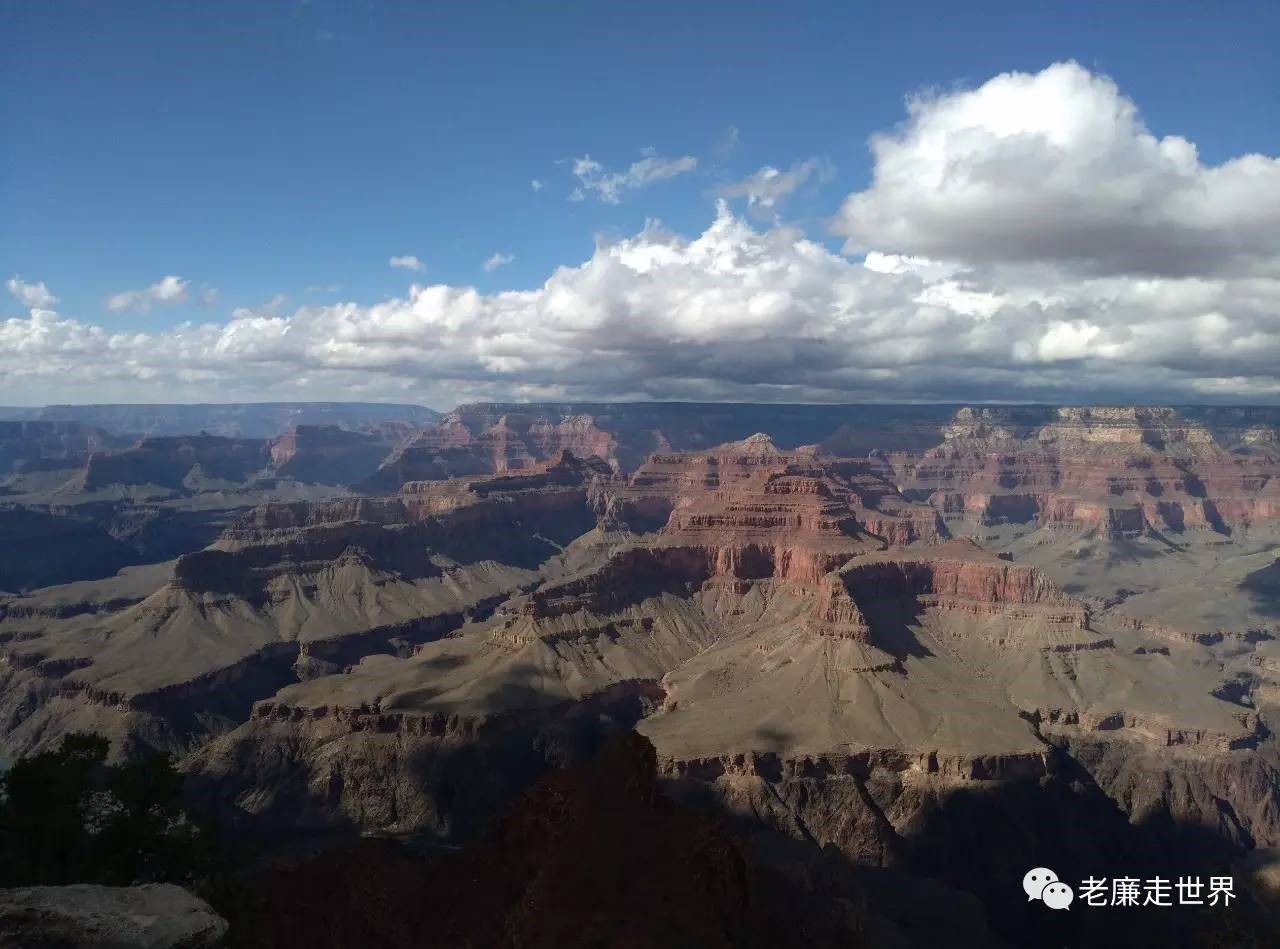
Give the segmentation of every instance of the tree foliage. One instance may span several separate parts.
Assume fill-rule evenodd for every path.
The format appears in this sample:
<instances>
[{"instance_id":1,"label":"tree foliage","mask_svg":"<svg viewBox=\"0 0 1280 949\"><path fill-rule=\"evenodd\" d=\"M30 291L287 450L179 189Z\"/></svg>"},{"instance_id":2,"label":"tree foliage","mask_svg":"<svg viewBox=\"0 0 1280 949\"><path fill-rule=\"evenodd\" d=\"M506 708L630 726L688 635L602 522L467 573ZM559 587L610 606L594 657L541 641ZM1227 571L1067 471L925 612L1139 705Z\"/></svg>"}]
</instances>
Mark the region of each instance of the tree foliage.
<instances>
[{"instance_id":1,"label":"tree foliage","mask_svg":"<svg viewBox=\"0 0 1280 949\"><path fill-rule=\"evenodd\" d=\"M167 756L160 755L119 764L108 764L109 741L101 736L81 733L66 735L58 749L18 760L0 781L0 886L53 885L87 882L121 886L141 882L186 882L206 871L212 856L212 835L188 817L181 804L183 779Z\"/></svg>"}]
</instances>

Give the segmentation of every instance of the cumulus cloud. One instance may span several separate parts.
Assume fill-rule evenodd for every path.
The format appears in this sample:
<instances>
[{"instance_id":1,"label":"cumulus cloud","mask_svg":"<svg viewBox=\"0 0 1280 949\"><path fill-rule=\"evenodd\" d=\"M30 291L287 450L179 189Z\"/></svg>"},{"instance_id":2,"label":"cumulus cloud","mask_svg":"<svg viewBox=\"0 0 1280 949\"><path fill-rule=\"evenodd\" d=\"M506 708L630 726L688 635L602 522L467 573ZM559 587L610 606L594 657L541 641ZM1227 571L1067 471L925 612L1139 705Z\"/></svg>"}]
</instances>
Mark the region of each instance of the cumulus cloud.
<instances>
[{"instance_id":1,"label":"cumulus cloud","mask_svg":"<svg viewBox=\"0 0 1280 949\"><path fill-rule=\"evenodd\" d=\"M491 272L514 261L514 255L496 252L485 260L482 266L486 272Z\"/></svg>"},{"instance_id":2,"label":"cumulus cloud","mask_svg":"<svg viewBox=\"0 0 1280 949\"><path fill-rule=\"evenodd\" d=\"M1267 273L1275 277L1280 245L1280 160L1253 153L1211 167L1200 162L1195 144L1177 135L1157 136L1147 129L1135 104L1110 79L1068 61L1034 74L1005 73L970 91L922 95L909 100L907 122L896 130L871 138L875 174L870 188L848 197L835 220L835 231L847 237L846 252L878 251L981 263L1050 262L1084 272L1162 275Z\"/></svg>"},{"instance_id":3,"label":"cumulus cloud","mask_svg":"<svg viewBox=\"0 0 1280 949\"><path fill-rule=\"evenodd\" d=\"M573 160L572 171L579 183L570 196L570 200L581 201L592 195L606 204L619 204L624 193L661 180L669 179L694 170L698 163L697 158L692 156L669 158L658 156L652 148L642 150L643 157L623 171L612 172L588 155Z\"/></svg>"},{"instance_id":4,"label":"cumulus cloud","mask_svg":"<svg viewBox=\"0 0 1280 949\"><path fill-rule=\"evenodd\" d=\"M530 184L533 191L538 192L542 190L545 186L544 182L538 179L532 179Z\"/></svg>"},{"instance_id":5,"label":"cumulus cloud","mask_svg":"<svg viewBox=\"0 0 1280 949\"><path fill-rule=\"evenodd\" d=\"M422 261L414 255L406 255L404 256L393 256L389 258L389 265L394 268L405 269L416 271L422 271L426 268Z\"/></svg>"},{"instance_id":6,"label":"cumulus cloud","mask_svg":"<svg viewBox=\"0 0 1280 949\"><path fill-rule=\"evenodd\" d=\"M44 310L0 324L0 390L40 388L58 400L114 397L263 398L331 397L336 391L446 405L469 398L592 399L661 398L817 401L918 399L1159 400L1247 397L1271 391L1280 359L1280 281L1270 278L1093 276L1033 266L994 272L917 260L851 261L790 228L756 229L722 203L712 224L692 240L652 224L634 237L600 245L580 266L558 268L539 289L485 294L466 286L415 285L406 297L366 306L349 303L274 313L264 308L237 310L228 324L182 325L162 333L118 334Z\"/></svg>"},{"instance_id":7,"label":"cumulus cloud","mask_svg":"<svg viewBox=\"0 0 1280 949\"><path fill-rule=\"evenodd\" d=\"M828 180L835 175L834 165L824 159L815 158L802 162L796 162L787 172L771 166L764 166L746 179L721 187L719 193L723 198L746 198L749 209L758 214L766 214L774 210L778 204L798 189L811 178L821 181Z\"/></svg>"},{"instance_id":8,"label":"cumulus cloud","mask_svg":"<svg viewBox=\"0 0 1280 949\"><path fill-rule=\"evenodd\" d=\"M189 299L188 288L188 281L178 276L168 275L146 288L123 291L112 295L106 299L106 307L113 312L130 311L147 312L155 305L171 305L185 302Z\"/></svg>"},{"instance_id":9,"label":"cumulus cloud","mask_svg":"<svg viewBox=\"0 0 1280 949\"><path fill-rule=\"evenodd\" d=\"M22 280L19 275L15 275L6 282L6 287L11 295L27 308L47 308L57 304L59 300L46 286L43 281L31 283Z\"/></svg>"},{"instance_id":10,"label":"cumulus cloud","mask_svg":"<svg viewBox=\"0 0 1280 949\"><path fill-rule=\"evenodd\" d=\"M1152 154L1195 152L1143 135L1134 108L1106 81L1068 63L1033 76L999 77L991 83L1010 85L1006 119L966 99L990 88L912 102L905 126L877 144L873 185L847 201L839 219L862 260L838 254L794 228L753 224L722 200L704 232L690 238L653 224L628 239L600 242L585 262L557 268L537 289L488 293L466 286L415 284L404 297L377 303L241 309L227 323L185 324L154 333L118 333L39 307L0 324L0 394L59 401L211 399L387 398L440 406L481 399L726 399L791 401L1004 400L1119 402L1280 400L1280 255L1273 232L1249 224L1274 212L1269 158L1248 159L1261 172L1236 178L1220 195L1221 172L1245 159L1210 168L1183 162L1204 192L1220 199L1212 214L1184 215L1192 198L1172 176L1151 175ZM1086 110L1055 118L1041 101L1021 103L1020 92L1046 82L1112 102L1111 125ZM1011 200L1025 214L1037 175L1044 181L1043 202L1062 211L1026 223L1010 210L983 225L988 175L999 165ZM1124 193L1135 197L1115 220L1150 249L1120 247L1104 232L1108 204ZM912 186L898 162L900 148L931 154L939 167ZM1077 173L1083 140L1097 175ZM974 221L948 202L971 203Z\"/></svg>"}]
</instances>

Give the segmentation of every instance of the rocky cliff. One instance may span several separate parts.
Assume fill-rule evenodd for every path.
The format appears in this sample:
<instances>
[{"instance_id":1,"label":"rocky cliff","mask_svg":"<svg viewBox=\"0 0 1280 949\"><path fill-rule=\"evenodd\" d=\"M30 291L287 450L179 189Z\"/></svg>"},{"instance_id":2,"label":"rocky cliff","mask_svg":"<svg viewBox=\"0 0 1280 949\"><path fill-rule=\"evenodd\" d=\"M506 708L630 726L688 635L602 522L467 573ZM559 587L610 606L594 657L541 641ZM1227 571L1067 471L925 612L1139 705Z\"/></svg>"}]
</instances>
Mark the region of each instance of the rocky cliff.
<instances>
[{"instance_id":1,"label":"rocky cliff","mask_svg":"<svg viewBox=\"0 0 1280 949\"><path fill-rule=\"evenodd\" d=\"M980 523L1016 523L1097 531L1108 537L1137 536L1145 532L1202 530L1224 534L1280 517L1280 482L1275 478L1277 462L1269 455L1229 452L1220 446L1206 426L1185 419L1172 409L1148 407L1066 408L1049 411L1038 409L962 409L942 430L943 444L926 452L890 454L885 458L885 471L908 496L928 501L950 519Z\"/></svg>"},{"instance_id":2,"label":"rocky cliff","mask_svg":"<svg viewBox=\"0 0 1280 949\"><path fill-rule=\"evenodd\" d=\"M400 426L386 425L356 432L333 425L300 425L270 441L267 448L269 469L272 475L321 484L346 485L362 481L374 473L386 456L416 429L406 430Z\"/></svg>"}]
</instances>

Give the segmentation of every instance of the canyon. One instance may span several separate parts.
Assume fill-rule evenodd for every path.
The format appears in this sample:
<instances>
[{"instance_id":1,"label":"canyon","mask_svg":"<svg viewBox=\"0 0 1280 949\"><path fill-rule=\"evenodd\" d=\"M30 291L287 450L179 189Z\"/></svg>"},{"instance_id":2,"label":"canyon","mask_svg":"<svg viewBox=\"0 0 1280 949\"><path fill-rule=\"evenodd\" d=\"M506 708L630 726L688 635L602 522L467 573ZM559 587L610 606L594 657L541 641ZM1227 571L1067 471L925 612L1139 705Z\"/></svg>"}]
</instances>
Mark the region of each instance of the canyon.
<instances>
[{"instance_id":1,"label":"canyon","mask_svg":"<svg viewBox=\"0 0 1280 949\"><path fill-rule=\"evenodd\" d=\"M885 914L877 923L903 936L908 914L883 908L934 880L971 944L1022 944L1041 919L1009 897L1028 866L1053 865L1062 876L1235 871L1280 846L1280 409L1148 406L467 405L439 416L303 425L266 436L195 433L123 436L76 419L0 423L0 530L23 552L0 561L0 754L13 758L52 747L70 731L95 731L111 738L113 755L140 755L160 750L180 758L192 800L225 826L255 839L285 841L358 834L471 846L496 817L559 769L589 768L622 735L630 754L652 757L652 786L688 814L714 814L758 859L794 873L839 861L849 892L877 892ZM1064 943L1096 937L1087 915L1057 921Z\"/></svg>"}]
</instances>

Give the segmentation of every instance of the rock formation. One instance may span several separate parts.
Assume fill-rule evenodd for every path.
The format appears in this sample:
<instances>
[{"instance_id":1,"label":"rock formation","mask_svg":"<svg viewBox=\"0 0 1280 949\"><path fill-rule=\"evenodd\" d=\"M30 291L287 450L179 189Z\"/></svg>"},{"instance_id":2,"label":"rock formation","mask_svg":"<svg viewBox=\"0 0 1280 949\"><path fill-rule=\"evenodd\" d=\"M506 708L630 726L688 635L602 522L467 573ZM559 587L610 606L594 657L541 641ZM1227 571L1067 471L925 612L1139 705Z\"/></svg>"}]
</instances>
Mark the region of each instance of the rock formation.
<instances>
[{"instance_id":1,"label":"rock formation","mask_svg":"<svg viewBox=\"0 0 1280 949\"><path fill-rule=\"evenodd\" d=\"M763 437L700 454L658 454L626 481L600 477L589 492L607 538L595 565L546 579L445 639L353 666L339 684L320 677L289 687L255 708L253 721L211 744L193 759L194 772L263 819L305 812L308 819L447 834L472 824L473 791L459 797L447 764L463 748L510 747L516 736L546 735L559 715L625 699L631 710L605 712L617 723L633 720L656 744L665 775L734 809L747 808L774 827L833 843L857 859L889 864L900 857L921 807L962 787L1039 781L1058 771L1073 747L1145 748L1211 762L1203 794L1217 794L1249 768L1260 768L1256 797L1241 799L1237 817L1250 840L1280 840L1271 780L1275 767L1249 754L1268 734L1257 712L1217 697L1219 679L1194 641L1174 653L1156 636L1071 599L1041 571L939 536L933 510L901 497L864 462L839 461L811 451L781 453ZM1134 682L1178 681L1177 690L1130 688ZM839 820L828 810L835 799L848 802ZM1157 795L1149 806L1181 806ZM284 772L301 782L282 790Z\"/></svg>"},{"instance_id":2,"label":"rock formation","mask_svg":"<svg viewBox=\"0 0 1280 949\"><path fill-rule=\"evenodd\" d=\"M894 453L885 457L885 472L909 497L927 500L951 520L969 520L979 524L1008 523L1096 530L1110 537L1137 536L1150 531L1208 530L1222 534L1280 517L1280 482L1274 476L1277 463L1271 456L1234 454L1220 447L1206 427L1183 419L1174 410L1148 407L1062 408L1050 414L1039 409L963 409L942 429L943 445L921 453Z\"/></svg>"},{"instance_id":3,"label":"rock formation","mask_svg":"<svg viewBox=\"0 0 1280 949\"><path fill-rule=\"evenodd\" d=\"M21 949L46 946L69 947L96 947L100 949L199 949L220 945L229 925L202 900L172 884L149 884L130 887L79 885L0 890L0 946Z\"/></svg>"},{"instance_id":4,"label":"rock formation","mask_svg":"<svg viewBox=\"0 0 1280 949\"><path fill-rule=\"evenodd\" d=\"M703 450L762 431L789 447L829 438L834 450L845 455L864 455L871 449L925 448L935 441L936 425L946 417L948 408L929 406L814 406L653 403L617 404L508 404L480 403L460 406L399 449L364 486L377 490L393 490L404 482L511 470L549 459L563 449L580 457L597 456L621 472L630 472L655 452Z\"/></svg>"},{"instance_id":5,"label":"rock formation","mask_svg":"<svg viewBox=\"0 0 1280 949\"><path fill-rule=\"evenodd\" d=\"M1273 732L1279 711L1280 463L1266 448L1266 418L1144 407L967 409L935 419L932 448L917 442L926 415L905 411L909 434L862 458L840 454L875 426L858 413L806 441L747 428L721 443L690 445L699 418L710 432L740 425L736 408L603 406L467 406L405 440L357 493L275 500L238 513L209 545L162 563L0 601L0 751L20 755L78 727L107 732L122 755L144 746L182 753L194 798L240 829L261 836L361 830L464 843L550 769L586 762L607 736L633 728L652 744L659 787L690 806L709 808L780 847L821 848L850 866L940 880L1000 907L1026 868L1054 854L1071 873L1181 861L1187 873L1223 868L1248 851L1280 845L1280 757ZM378 434L303 429L262 449L262 470L366 471ZM1018 944L1036 923L1023 906L992 926ZM781 407L775 418L801 419L810 407Z\"/></svg>"},{"instance_id":6,"label":"rock formation","mask_svg":"<svg viewBox=\"0 0 1280 949\"><path fill-rule=\"evenodd\" d=\"M934 942L955 947L987 947L994 941L973 898L942 886L913 885L909 878L880 879L815 849L786 866L716 814L680 806L661 794L653 745L631 732L614 735L591 762L550 773L510 805L487 833L464 849L430 860L416 859L385 841L364 841L349 849L276 866L255 875L248 883L256 899L248 908L230 907L232 935L254 946L375 944L388 947L479 946L571 947L626 944L644 948L680 944L727 947L894 946ZM893 899L870 895L888 884L896 891Z\"/></svg>"},{"instance_id":7,"label":"rock formation","mask_svg":"<svg viewBox=\"0 0 1280 949\"><path fill-rule=\"evenodd\" d=\"M212 547L181 556L142 590L132 576L102 582L93 592L95 602L60 613L42 593L6 602L0 640L6 643L0 711L5 717L5 749L16 753L47 746L66 730L85 727L112 735L125 749L138 742L162 750L181 750L247 717L251 705L289 682L337 671L371 653L403 653L460 625L469 615L485 613L508 594L534 582L543 570L563 570L564 547L595 524L586 500L594 478L608 477L608 468L567 455L524 476L431 486L408 485L400 497L270 505L244 514Z\"/></svg>"},{"instance_id":8,"label":"rock formation","mask_svg":"<svg viewBox=\"0 0 1280 949\"><path fill-rule=\"evenodd\" d=\"M398 426L385 425L364 431L354 431L331 425L300 425L270 441L268 446L269 470L274 476L321 484L346 485L362 481L372 475L391 451L415 429L406 430Z\"/></svg>"}]
</instances>

